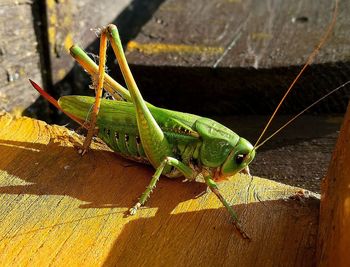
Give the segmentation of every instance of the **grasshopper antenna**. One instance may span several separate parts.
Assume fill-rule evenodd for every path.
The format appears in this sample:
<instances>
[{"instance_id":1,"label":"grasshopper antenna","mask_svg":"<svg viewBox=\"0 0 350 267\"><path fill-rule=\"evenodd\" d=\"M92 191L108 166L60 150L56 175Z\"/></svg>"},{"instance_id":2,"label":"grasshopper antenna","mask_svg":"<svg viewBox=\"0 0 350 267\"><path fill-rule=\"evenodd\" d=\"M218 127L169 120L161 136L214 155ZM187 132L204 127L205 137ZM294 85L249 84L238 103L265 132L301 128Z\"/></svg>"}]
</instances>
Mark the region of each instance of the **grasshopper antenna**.
<instances>
[{"instance_id":1,"label":"grasshopper antenna","mask_svg":"<svg viewBox=\"0 0 350 267\"><path fill-rule=\"evenodd\" d=\"M348 81L334 89L307 107L300 112L282 126L268 137L258 145L255 146L255 149L257 149L267 142L269 140L278 133L295 120L301 115L311 108L312 107L317 104L321 101L328 97L330 95L336 92L349 84L350 84L350 81Z\"/></svg>"},{"instance_id":2,"label":"grasshopper antenna","mask_svg":"<svg viewBox=\"0 0 350 267\"><path fill-rule=\"evenodd\" d=\"M259 137L254 145L253 149L256 149L260 140L261 140L271 123L282 104L287 96L294 87L294 86L304 72L306 68L310 65L328 38L333 29L336 22L336 19L338 11L338 0L335 0L335 5L332 17L332 19L324 35L322 36L318 45L310 55L307 60L303 67L295 78L282 98L274 111Z\"/></svg>"},{"instance_id":3,"label":"grasshopper antenna","mask_svg":"<svg viewBox=\"0 0 350 267\"><path fill-rule=\"evenodd\" d=\"M59 105L56 99L55 99L51 96L45 91L36 83L30 79L29 80L30 82L33 87L47 100L59 110L63 112L65 114L70 118L76 122L80 125L85 128L87 128L87 126L78 118L64 111Z\"/></svg>"}]
</instances>

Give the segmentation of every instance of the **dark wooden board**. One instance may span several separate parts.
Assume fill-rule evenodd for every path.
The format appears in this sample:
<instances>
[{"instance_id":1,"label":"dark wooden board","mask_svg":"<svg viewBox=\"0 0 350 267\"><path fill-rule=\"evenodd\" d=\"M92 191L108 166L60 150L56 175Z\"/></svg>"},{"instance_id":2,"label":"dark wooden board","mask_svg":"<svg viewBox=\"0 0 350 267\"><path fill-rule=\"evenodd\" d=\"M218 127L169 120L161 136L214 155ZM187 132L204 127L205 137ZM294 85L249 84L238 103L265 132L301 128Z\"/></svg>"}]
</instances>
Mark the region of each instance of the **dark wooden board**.
<instances>
[{"instance_id":1,"label":"dark wooden board","mask_svg":"<svg viewBox=\"0 0 350 267\"><path fill-rule=\"evenodd\" d=\"M35 101L38 96L37 92L29 88L28 78L36 79L41 84L41 74L40 57L37 51L38 43L33 17L33 1L16 0L1 0L0 3L0 110L4 110L19 114L26 108Z\"/></svg>"},{"instance_id":2,"label":"dark wooden board","mask_svg":"<svg viewBox=\"0 0 350 267\"><path fill-rule=\"evenodd\" d=\"M128 42L128 57L137 80L146 98L157 105L202 114L234 114L267 113L271 111L328 24L332 10L332 1L273 1L267 2L254 0L246 1L210 1L156 0L144 2L140 0L126 0L115 2L110 0L98 1L13 1L7 0L0 3L2 16L0 20L2 24L0 35L1 89L1 109L21 111L35 100L36 93L28 88L27 78L31 78L44 85L55 96L73 93L87 93L89 78L74 63L66 51L73 42L79 43L89 51L98 54L98 40L93 30L108 23L116 23L119 27L125 46ZM350 9L348 1L340 1L338 20L334 33L312 67L303 77L297 86L297 92L285 104L284 113L290 113L346 80L349 75L349 48L346 10ZM348 93L341 92L319 107L318 111L343 113ZM28 109L31 114L47 109ZM110 73L116 73L114 65ZM19 19L21 27L16 26Z\"/></svg>"},{"instance_id":3,"label":"dark wooden board","mask_svg":"<svg viewBox=\"0 0 350 267\"><path fill-rule=\"evenodd\" d=\"M258 0L238 1L209 0L205 1L185 0L169 0L163 3L133 41L129 42L127 48L127 57L132 66L137 81L147 99L155 104L203 114L229 114L270 113L307 58L319 41L331 20L334 2L327 0L299 1L287 0L262 1ZM285 103L283 112L288 113L294 112L349 79L350 69L350 48L348 27L349 19L347 12L350 8L350 1L340 1L336 26L327 43L321 50L313 65L303 76L297 85L296 90ZM317 106L315 111L330 112L344 112L349 94L345 90L331 97L326 102Z\"/></svg>"},{"instance_id":4,"label":"dark wooden board","mask_svg":"<svg viewBox=\"0 0 350 267\"><path fill-rule=\"evenodd\" d=\"M163 0L144 1L140 0L127 0L117 1L109 0L97 1L89 0L79 1L75 0L61 1L54 1L46 0L46 16L48 36L47 58L45 63L50 71L47 75L46 87L50 94L56 97L69 94L94 94L89 88L91 80L75 62L69 54L69 48L74 43L78 44L91 54L95 61L98 62L98 52L99 42L98 35L99 29L110 23L118 24L123 40L127 41L136 36L140 29L151 17L153 13ZM64 118L54 110L52 110L52 121L64 121Z\"/></svg>"},{"instance_id":5,"label":"dark wooden board","mask_svg":"<svg viewBox=\"0 0 350 267\"><path fill-rule=\"evenodd\" d=\"M303 64L326 29L331 19L334 1L325 0L299 1L284 0L262 1L257 0L239 1L207 0L198 1L192 0L167 0L157 11L135 39L128 44L129 61L135 63L141 62L148 65L218 67L253 67L260 69L291 66ZM337 18L338 23L327 46L322 49L315 63L325 63L341 61L349 58L346 23L348 19L346 15L350 5L349 1L340 1L339 12Z\"/></svg>"},{"instance_id":6,"label":"dark wooden board","mask_svg":"<svg viewBox=\"0 0 350 267\"><path fill-rule=\"evenodd\" d=\"M48 56L47 63L50 67L49 79L48 83L52 85L62 82L66 78L74 65L74 61L69 54L69 49L74 43L78 43L83 47L87 47L93 43L95 48L98 48L97 36L99 28L111 22L127 5L131 1L127 0L119 1L118 6L115 5L115 1L107 0L97 2L92 0L80 1L71 0L65 1L55 1L47 0L46 5L48 52ZM61 86L56 86L55 90L57 95L70 94L73 90L72 85L66 84L61 84ZM72 84L74 84L74 75L70 74Z\"/></svg>"}]
</instances>

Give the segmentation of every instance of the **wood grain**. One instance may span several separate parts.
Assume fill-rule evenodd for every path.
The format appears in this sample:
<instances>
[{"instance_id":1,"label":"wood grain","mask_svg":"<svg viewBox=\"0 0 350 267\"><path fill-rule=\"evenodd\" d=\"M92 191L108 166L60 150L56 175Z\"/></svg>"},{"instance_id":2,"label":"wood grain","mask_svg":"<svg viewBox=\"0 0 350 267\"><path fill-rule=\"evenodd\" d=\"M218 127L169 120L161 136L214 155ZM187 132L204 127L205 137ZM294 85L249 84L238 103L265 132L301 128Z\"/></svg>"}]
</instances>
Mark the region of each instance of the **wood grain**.
<instances>
[{"instance_id":1,"label":"wood grain","mask_svg":"<svg viewBox=\"0 0 350 267\"><path fill-rule=\"evenodd\" d=\"M50 63L51 71L50 69L51 80L54 85L62 81L74 65L74 61L69 53L69 49L74 43L78 43L83 47L87 47L95 41L94 48L98 48L98 43L97 39L98 29L106 25L115 19L122 10L129 4L130 0L122 0L118 1L118 5L115 5L115 1L109 0L98 1L86 0L82 1L70 0L60 1L46 0L47 26ZM62 85L56 88L56 94L66 94L72 91L71 85Z\"/></svg>"},{"instance_id":2,"label":"wood grain","mask_svg":"<svg viewBox=\"0 0 350 267\"><path fill-rule=\"evenodd\" d=\"M28 89L29 85L28 80L29 77L36 80L41 84L41 75L40 56L37 51L38 42L35 30L36 23L33 19L32 9L34 1L19 0L0 0L0 86L0 110L4 110L19 114L37 99L38 93Z\"/></svg>"},{"instance_id":3,"label":"wood grain","mask_svg":"<svg viewBox=\"0 0 350 267\"><path fill-rule=\"evenodd\" d=\"M350 163L350 105L349 105L332 158L331 164L322 186L322 195L320 215L319 237L317 250L318 262L318 266L350 266L350 260L349 250L350 246Z\"/></svg>"},{"instance_id":4,"label":"wood grain","mask_svg":"<svg viewBox=\"0 0 350 267\"><path fill-rule=\"evenodd\" d=\"M330 23L335 1L323 0L306 1L282 0L261 1L257 0L207 0L199 2L194 0L167 0L154 14L135 39L127 45L127 56L145 98L157 106L163 105L169 108L200 114L271 114L281 97L318 43ZM287 99L281 112L288 114L296 112L348 79L350 70L349 57L349 33L346 26L349 22L349 1L339 1L339 12L334 30L312 65L305 73L297 84L295 90ZM322 113L335 112L342 113L346 110L349 94L344 89L313 109Z\"/></svg>"},{"instance_id":5,"label":"wood grain","mask_svg":"<svg viewBox=\"0 0 350 267\"><path fill-rule=\"evenodd\" d=\"M251 0L243 1L202 0L199 5L196 0L167 0L157 11L134 40L127 45L130 61L135 63L141 61L145 64L152 65L179 66L189 67L193 66L210 67L252 67L260 69L302 65L317 44L331 20L335 1L331 0L291 1L274 0L268 1ZM347 30L345 26L348 19L346 15L350 3L346 1L339 1L339 7L337 15L337 23L327 45L320 51L320 55L314 63L323 63L347 60L347 51L350 45L346 43Z\"/></svg>"},{"instance_id":6,"label":"wood grain","mask_svg":"<svg viewBox=\"0 0 350 267\"><path fill-rule=\"evenodd\" d=\"M256 177L252 181L249 177L238 175L220 185L222 192L238 212L242 221L253 240L249 242L242 240L230 224L228 214L212 193L196 197L206 189L201 183L183 183L179 180L161 179L147 206L134 217L125 217L125 213L145 188L153 172L151 168L121 159L99 142L95 142L91 151L83 158L78 155L74 146L82 142L81 137L63 127L48 125L44 122L23 117L15 118L4 113L0 118L0 261L4 266L19 265L46 266L115 266L160 266L164 265L185 266L221 265L226 266L260 266L264 265L309 266L314 262L319 200L311 194L309 198L295 197L300 189Z\"/></svg>"}]
</instances>

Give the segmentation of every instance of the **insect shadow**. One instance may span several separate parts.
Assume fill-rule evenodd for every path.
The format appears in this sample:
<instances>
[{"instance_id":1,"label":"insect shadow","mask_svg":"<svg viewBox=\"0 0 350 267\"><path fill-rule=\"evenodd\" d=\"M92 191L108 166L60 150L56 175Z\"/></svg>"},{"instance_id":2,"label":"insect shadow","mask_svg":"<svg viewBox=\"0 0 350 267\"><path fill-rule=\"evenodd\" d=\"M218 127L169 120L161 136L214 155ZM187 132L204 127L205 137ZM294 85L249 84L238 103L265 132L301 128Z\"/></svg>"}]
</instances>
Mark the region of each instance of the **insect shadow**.
<instances>
[{"instance_id":1,"label":"insect shadow","mask_svg":"<svg viewBox=\"0 0 350 267\"><path fill-rule=\"evenodd\" d=\"M9 185L0 187L0 194L58 195L67 196L84 201L79 207L84 208L122 207L130 208L148 183L154 171L149 167L137 164L130 165L130 161L124 159L107 150L97 150L93 149L83 158L79 155L74 147L65 145L60 142L50 140L49 144L41 144L4 140L0 140L0 149L15 157L0 161L0 169L23 180L26 184L16 185ZM205 185L200 183L194 183L190 186L186 183L162 178L154 195L164 187L170 187L172 192L176 192L164 205L157 203L166 212L170 212L181 202L195 197L205 190ZM153 206L152 199L147 206Z\"/></svg>"},{"instance_id":2,"label":"insect shadow","mask_svg":"<svg viewBox=\"0 0 350 267\"><path fill-rule=\"evenodd\" d=\"M273 200L262 203L257 202L248 204L250 210L254 211L246 215L247 229L253 237L251 242L246 242L232 233L232 226L228 222L225 208L200 210L200 211L172 214L165 216L160 215L149 218L142 218L138 220L131 221L126 224L111 248L103 266L158 266L170 264L176 266L238 266L243 262L245 266L265 266L267 259L272 267L281 263L294 265L313 265L316 245L318 212L318 201L312 201L303 206L297 205L293 201ZM235 209L240 212L245 209L247 205L236 205ZM266 210L279 210L271 216L265 212ZM270 255L264 257L256 255ZM264 247L260 244L269 244Z\"/></svg>"}]
</instances>

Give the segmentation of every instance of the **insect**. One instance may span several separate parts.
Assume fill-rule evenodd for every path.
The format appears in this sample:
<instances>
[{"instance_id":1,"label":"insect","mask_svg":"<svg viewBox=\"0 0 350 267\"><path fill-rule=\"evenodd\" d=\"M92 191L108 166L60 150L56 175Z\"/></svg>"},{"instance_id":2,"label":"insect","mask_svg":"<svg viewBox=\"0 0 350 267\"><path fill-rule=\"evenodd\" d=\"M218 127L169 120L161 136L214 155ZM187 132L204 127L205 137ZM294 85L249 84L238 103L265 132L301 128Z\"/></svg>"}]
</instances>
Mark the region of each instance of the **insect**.
<instances>
[{"instance_id":1,"label":"insect","mask_svg":"<svg viewBox=\"0 0 350 267\"><path fill-rule=\"evenodd\" d=\"M129 211L131 215L135 214L140 207L144 205L162 175L172 178L184 176L187 180L192 181L200 179L204 181L208 187L218 198L228 211L236 228L244 238L249 239L235 212L219 191L217 183L239 172L249 173L249 164L254 159L257 148L292 121L288 122L272 135L259 144L259 142L285 98L303 71L310 63L330 33L335 21L335 10L333 20L318 47L310 56L306 64L287 91L267 124L258 140L254 145L225 126L213 120L195 115L156 107L144 101L128 66L116 25L109 25L101 30L99 56L100 60L99 67L90 59L82 49L75 45L70 50L71 54L83 68L92 75L96 85L96 97L76 96L65 96L56 101L31 80L32 85L47 99L59 109L88 130L87 136L80 151L82 155L86 153L95 133L113 150L122 156L135 161L150 164L156 169L149 184L136 203ZM127 86L128 90L124 88L105 73L106 52L108 39L111 44ZM116 100L102 99L103 89L107 90Z\"/></svg>"}]
</instances>

